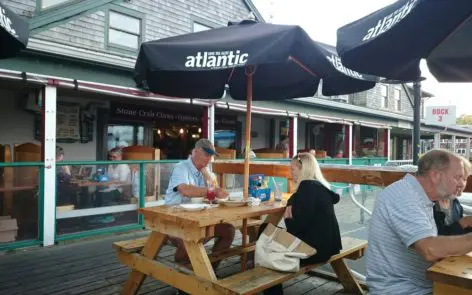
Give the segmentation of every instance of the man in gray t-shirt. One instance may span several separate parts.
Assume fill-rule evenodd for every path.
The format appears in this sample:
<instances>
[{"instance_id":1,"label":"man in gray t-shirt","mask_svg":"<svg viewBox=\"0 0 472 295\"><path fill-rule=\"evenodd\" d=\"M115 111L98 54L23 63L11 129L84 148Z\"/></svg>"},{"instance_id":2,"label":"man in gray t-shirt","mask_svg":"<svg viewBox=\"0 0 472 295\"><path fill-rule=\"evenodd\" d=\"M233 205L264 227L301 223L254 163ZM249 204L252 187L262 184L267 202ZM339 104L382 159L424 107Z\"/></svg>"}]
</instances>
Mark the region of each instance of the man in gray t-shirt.
<instances>
[{"instance_id":1,"label":"man in gray t-shirt","mask_svg":"<svg viewBox=\"0 0 472 295\"><path fill-rule=\"evenodd\" d=\"M423 155L418 164L418 171L416 176L408 175L386 188L377 199L370 224L369 235L369 244L366 255L367 282L371 295L405 294L412 295L424 295L432 292L432 282L426 278L426 269L436 261L449 256L463 255L472 250L472 235L442 237L438 237L433 215L433 201L445 199L457 192L463 186L464 174L463 163L458 156L450 152L442 150L434 150Z\"/></svg>"}]
</instances>

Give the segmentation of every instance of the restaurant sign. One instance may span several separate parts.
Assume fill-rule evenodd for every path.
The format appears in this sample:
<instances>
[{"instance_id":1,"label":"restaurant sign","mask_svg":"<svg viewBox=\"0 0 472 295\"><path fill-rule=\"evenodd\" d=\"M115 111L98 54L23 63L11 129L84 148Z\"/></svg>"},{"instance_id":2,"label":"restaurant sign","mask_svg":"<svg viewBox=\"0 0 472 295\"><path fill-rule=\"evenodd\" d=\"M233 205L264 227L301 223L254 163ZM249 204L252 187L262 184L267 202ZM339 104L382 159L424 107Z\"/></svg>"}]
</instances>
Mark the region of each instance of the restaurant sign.
<instances>
[{"instance_id":1,"label":"restaurant sign","mask_svg":"<svg viewBox=\"0 0 472 295\"><path fill-rule=\"evenodd\" d=\"M112 118L121 118L130 120L147 121L166 121L198 124L202 123L203 114L190 113L159 108L154 108L146 106L122 104L114 104L112 103L110 107L110 113ZM237 116L219 115L215 115L215 125L218 127L232 129L236 128L238 124Z\"/></svg>"},{"instance_id":2,"label":"restaurant sign","mask_svg":"<svg viewBox=\"0 0 472 295\"><path fill-rule=\"evenodd\" d=\"M186 123L201 123L201 118L197 115L189 113L177 112L159 108L160 109L144 106L135 105L117 104L111 104L110 109L110 113L112 117L116 117L134 120L147 121L160 121L164 120L169 121L176 121Z\"/></svg>"}]
</instances>

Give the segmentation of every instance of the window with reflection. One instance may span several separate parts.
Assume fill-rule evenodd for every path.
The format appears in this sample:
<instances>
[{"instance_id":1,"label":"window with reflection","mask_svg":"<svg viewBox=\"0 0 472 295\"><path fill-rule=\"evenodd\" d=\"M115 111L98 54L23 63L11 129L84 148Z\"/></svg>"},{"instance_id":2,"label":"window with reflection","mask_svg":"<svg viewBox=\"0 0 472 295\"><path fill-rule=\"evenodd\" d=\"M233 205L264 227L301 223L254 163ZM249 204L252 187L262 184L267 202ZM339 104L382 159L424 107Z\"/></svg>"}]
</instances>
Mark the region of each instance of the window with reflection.
<instances>
[{"instance_id":1,"label":"window with reflection","mask_svg":"<svg viewBox=\"0 0 472 295\"><path fill-rule=\"evenodd\" d=\"M130 50L136 50L140 47L141 33L141 19L136 17L110 10L109 12L108 31L108 45L114 47Z\"/></svg>"}]
</instances>

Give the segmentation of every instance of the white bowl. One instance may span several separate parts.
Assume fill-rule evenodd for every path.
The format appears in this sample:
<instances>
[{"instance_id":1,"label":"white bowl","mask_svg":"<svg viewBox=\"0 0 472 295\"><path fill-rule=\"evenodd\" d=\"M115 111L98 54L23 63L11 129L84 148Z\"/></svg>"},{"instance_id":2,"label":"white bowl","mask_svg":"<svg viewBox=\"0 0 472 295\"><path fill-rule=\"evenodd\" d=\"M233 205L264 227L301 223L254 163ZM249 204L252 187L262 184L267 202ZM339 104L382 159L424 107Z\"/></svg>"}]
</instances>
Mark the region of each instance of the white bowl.
<instances>
[{"instance_id":1,"label":"white bowl","mask_svg":"<svg viewBox=\"0 0 472 295\"><path fill-rule=\"evenodd\" d=\"M227 199L230 201L242 201L244 199L243 195L230 195Z\"/></svg>"},{"instance_id":2,"label":"white bowl","mask_svg":"<svg viewBox=\"0 0 472 295\"><path fill-rule=\"evenodd\" d=\"M232 207L237 207L244 206L248 205L249 202L248 201L240 200L236 201L228 200L224 200L219 202L219 204L221 204L225 206Z\"/></svg>"},{"instance_id":3,"label":"white bowl","mask_svg":"<svg viewBox=\"0 0 472 295\"><path fill-rule=\"evenodd\" d=\"M199 204L203 203L204 198L202 197L193 197L195 198L190 198L190 202L194 204Z\"/></svg>"},{"instance_id":4,"label":"white bowl","mask_svg":"<svg viewBox=\"0 0 472 295\"><path fill-rule=\"evenodd\" d=\"M207 206L204 204L181 204L180 207L186 211L200 211L206 209Z\"/></svg>"}]
</instances>

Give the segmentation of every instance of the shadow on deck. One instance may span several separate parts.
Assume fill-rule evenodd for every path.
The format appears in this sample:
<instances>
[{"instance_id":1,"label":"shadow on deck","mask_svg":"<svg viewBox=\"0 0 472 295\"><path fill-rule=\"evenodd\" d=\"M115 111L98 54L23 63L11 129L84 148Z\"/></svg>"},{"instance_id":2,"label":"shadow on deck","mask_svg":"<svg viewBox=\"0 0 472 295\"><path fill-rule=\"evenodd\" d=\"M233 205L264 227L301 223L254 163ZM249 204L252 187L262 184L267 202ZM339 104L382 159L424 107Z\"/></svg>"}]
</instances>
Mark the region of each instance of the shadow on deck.
<instances>
[{"instance_id":1,"label":"shadow on deck","mask_svg":"<svg viewBox=\"0 0 472 295\"><path fill-rule=\"evenodd\" d=\"M20 294L25 295L29 294L40 295L66 294L70 295L77 294L88 294L103 295L120 294L122 286L128 275L128 268L120 263L112 246L112 242L146 236L147 232L138 232L105 237L89 241L80 241L75 243L48 248L40 248L25 250L19 250L14 253L5 254L0 256L0 284L1 294L8 295ZM284 284L285 294L302 294L318 295L345 294L341 284L321 278L306 275L302 275ZM148 278L144 283L139 294L153 294L160 295L175 294L175 289L169 286ZM239 256L222 261L217 271L218 277L223 277L239 271ZM174 248L169 246L164 246L158 257L171 261L173 260ZM240 244L240 239L235 241L235 244Z\"/></svg>"}]
</instances>

